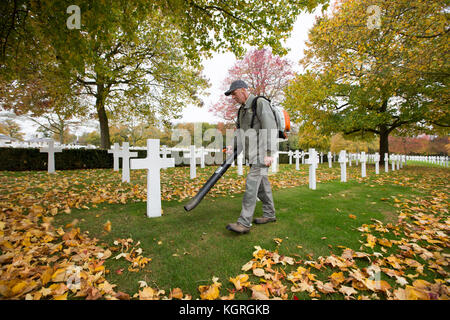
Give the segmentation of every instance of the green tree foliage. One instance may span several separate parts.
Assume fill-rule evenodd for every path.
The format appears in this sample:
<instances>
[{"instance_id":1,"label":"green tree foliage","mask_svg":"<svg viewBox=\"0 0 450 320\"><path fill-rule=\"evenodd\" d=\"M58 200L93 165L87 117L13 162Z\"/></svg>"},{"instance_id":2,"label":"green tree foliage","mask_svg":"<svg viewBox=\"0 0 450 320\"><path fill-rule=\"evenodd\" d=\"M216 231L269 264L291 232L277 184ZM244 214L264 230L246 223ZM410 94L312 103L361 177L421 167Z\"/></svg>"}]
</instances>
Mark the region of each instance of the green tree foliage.
<instances>
[{"instance_id":1,"label":"green tree foliage","mask_svg":"<svg viewBox=\"0 0 450 320\"><path fill-rule=\"evenodd\" d=\"M339 2L331 14L318 18L309 35L308 48L305 53L305 58L301 61L307 71L299 75L286 91L286 107L302 126L309 126L324 134L333 134L340 132L347 134L358 133L361 137L376 135L380 138L380 153L388 152L388 135L401 130L411 133L426 130L435 130L436 126L449 127L449 100L448 83L450 71L449 66L448 34L449 30L447 2L442 0L433 1L419 0L412 2L407 0L393 1L372 0L368 1L357 0ZM368 7L373 5L379 9L379 14Z\"/></svg>"},{"instance_id":2,"label":"green tree foliage","mask_svg":"<svg viewBox=\"0 0 450 320\"><path fill-rule=\"evenodd\" d=\"M80 9L80 29L71 29L67 27L69 1L8 0L1 5L2 15L0 22L4 28L1 32L1 81L10 84L20 79L25 82L29 79L42 79L43 74L37 74L42 70L57 70L59 75L70 83L79 87L87 102L95 108L94 113L100 123L101 148L109 148L110 144L108 118L119 117L124 113L132 112L147 117L149 122L156 121L156 113L164 123L178 117L183 106L188 103L199 104L198 94L208 85L201 75L200 59L214 51L233 50L238 56L244 52L244 44L272 47L275 53L286 53L280 41L286 39L298 14L304 9L311 10L327 0L294 1L290 0L248 1L199 0L195 1L173 0L138 1L118 0L91 1L81 0L76 4Z\"/></svg>"}]
</instances>

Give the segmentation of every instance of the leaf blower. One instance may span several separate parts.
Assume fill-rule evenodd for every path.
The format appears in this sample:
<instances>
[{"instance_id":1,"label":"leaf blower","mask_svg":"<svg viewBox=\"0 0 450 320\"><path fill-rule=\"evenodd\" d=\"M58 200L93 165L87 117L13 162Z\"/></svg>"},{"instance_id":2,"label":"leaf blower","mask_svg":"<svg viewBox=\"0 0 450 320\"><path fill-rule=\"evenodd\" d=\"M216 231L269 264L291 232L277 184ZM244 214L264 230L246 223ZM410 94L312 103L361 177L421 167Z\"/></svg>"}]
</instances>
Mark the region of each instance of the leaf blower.
<instances>
[{"instance_id":1,"label":"leaf blower","mask_svg":"<svg viewBox=\"0 0 450 320\"><path fill-rule=\"evenodd\" d=\"M241 147L235 147L232 153L213 174L197 193L184 207L185 211L190 211L196 207L215 184L223 175L229 168L234 160L236 160L237 156L242 152L242 148L241 144L234 144Z\"/></svg>"}]
</instances>

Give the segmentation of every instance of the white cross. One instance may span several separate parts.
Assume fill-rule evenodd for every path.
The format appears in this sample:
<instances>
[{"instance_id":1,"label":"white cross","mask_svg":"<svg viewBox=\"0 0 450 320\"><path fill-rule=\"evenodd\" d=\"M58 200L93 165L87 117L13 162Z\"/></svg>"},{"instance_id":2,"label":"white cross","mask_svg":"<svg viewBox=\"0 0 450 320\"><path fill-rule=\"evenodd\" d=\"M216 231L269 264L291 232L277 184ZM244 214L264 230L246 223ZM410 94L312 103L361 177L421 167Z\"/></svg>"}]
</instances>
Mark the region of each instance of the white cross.
<instances>
[{"instance_id":1,"label":"white cross","mask_svg":"<svg viewBox=\"0 0 450 320\"><path fill-rule=\"evenodd\" d=\"M137 157L139 153L135 152L130 152L129 149L129 142L123 142L122 145L122 149L119 154L119 157L123 158L122 159L122 182L130 182L130 158L133 157Z\"/></svg>"},{"instance_id":2,"label":"white cross","mask_svg":"<svg viewBox=\"0 0 450 320\"><path fill-rule=\"evenodd\" d=\"M271 165L271 167L272 173L276 173L277 172L277 168L278 160L279 156L278 151L271 157L273 157L273 161Z\"/></svg>"},{"instance_id":3,"label":"white cross","mask_svg":"<svg viewBox=\"0 0 450 320\"><path fill-rule=\"evenodd\" d=\"M389 170L389 157L388 153L385 153L384 155L385 169L386 174Z\"/></svg>"},{"instance_id":4,"label":"white cross","mask_svg":"<svg viewBox=\"0 0 450 320\"><path fill-rule=\"evenodd\" d=\"M316 170L319 160L317 151L313 148L310 148L308 154L309 154L309 158L307 160L307 164L309 164L309 188L313 190L316 190Z\"/></svg>"},{"instance_id":5,"label":"white cross","mask_svg":"<svg viewBox=\"0 0 450 320\"><path fill-rule=\"evenodd\" d=\"M190 170L190 179L192 179L196 178L196 172L197 158L201 158L201 149L197 148L195 145L191 145L188 152L184 152L183 155L184 158L189 158ZM204 154L208 153L205 150Z\"/></svg>"},{"instance_id":6,"label":"white cross","mask_svg":"<svg viewBox=\"0 0 450 320\"><path fill-rule=\"evenodd\" d=\"M366 152L361 152L360 160L361 164L361 175L363 178L366 177L366 167L367 157L365 153Z\"/></svg>"},{"instance_id":7,"label":"white cross","mask_svg":"<svg viewBox=\"0 0 450 320\"><path fill-rule=\"evenodd\" d=\"M244 155L242 151L237 157L237 174L239 175L243 175L243 163Z\"/></svg>"},{"instance_id":8,"label":"white cross","mask_svg":"<svg viewBox=\"0 0 450 320\"><path fill-rule=\"evenodd\" d=\"M378 174L379 174L379 166L380 156L378 152L377 153L376 152L374 156L375 168L375 173Z\"/></svg>"},{"instance_id":9,"label":"white cross","mask_svg":"<svg viewBox=\"0 0 450 320\"><path fill-rule=\"evenodd\" d=\"M395 155L393 154L391 154L390 158L392 167L392 171L395 171Z\"/></svg>"},{"instance_id":10,"label":"white cross","mask_svg":"<svg viewBox=\"0 0 450 320\"><path fill-rule=\"evenodd\" d=\"M48 141L48 147L46 147L40 148L40 152L43 153L48 153L48 173L55 173L55 157L54 153L59 152L57 153L62 152L62 148L58 147L54 147L54 142L55 141L52 140Z\"/></svg>"},{"instance_id":11,"label":"white cross","mask_svg":"<svg viewBox=\"0 0 450 320\"><path fill-rule=\"evenodd\" d=\"M347 181L346 168L346 163L348 162L346 152L345 150L341 150L339 154L339 157L338 162L340 163L341 169L341 182L345 182Z\"/></svg>"},{"instance_id":12,"label":"white cross","mask_svg":"<svg viewBox=\"0 0 450 320\"><path fill-rule=\"evenodd\" d=\"M192 179L196 178L196 162L195 145L191 145L190 148L190 153L188 156L190 159L190 179Z\"/></svg>"},{"instance_id":13,"label":"white cross","mask_svg":"<svg viewBox=\"0 0 450 320\"><path fill-rule=\"evenodd\" d=\"M330 152L328 152L327 158L328 160L329 168L332 168L332 153Z\"/></svg>"},{"instance_id":14,"label":"white cross","mask_svg":"<svg viewBox=\"0 0 450 320\"><path fill-rule=\"evenodd\" d=\"M320 152L320 162L322 165L323 161L323 152Z\"/></svg>"},{"instance_id":15,"label":"white cross","mask_svg":"<svg viewBox=\"0 0 450 320\"><path fill-rule=\"evenodd\" d=\"M299 150L296 150L294 154L294 158L296 159L296 170L299 170L299 160L301 157L300 152L299 154Z\"/></svg>"},{"instance_id":16,"label":"white cross","mask_svg":"<svg viewBox=\"0 0 450 320\"><path fill-rule=\"evenodd\" d=\"M293 154L292 150L289 150L288 154L289 158L289 164L292 165L292 157L294 153Z\"/></svg>"},{"instance_id":17,"label":"white cross","mask_svg":"<svg viewBox=\"0 0 450 320\"><path fill-rule=\"evenodd\" d=\"M147 217L157 217L161 216L161 196L160 173L161 168L175 167L175 158L170 158L162 159L159 155L159 139L147 139L147 158L131 159L131 169L147 169Z\"/></svg>"},{"instance_id":18,"label":"white cross","mask_svg":"<svg viewBox=\"0 0 450 320\"><path fill-rule=\"evenodd\" d=\"M112 153L113 155L113 171L119 171L119 158L120 150L119 143L114 143L114 147L112 149L108 150L108 153Z\"/></svg>"},{"instance_id":19,"label":"white cross","mask_svg":"<svg viewBox=\"0 0 450 320\"><path fill-rule=\"evenodd\" d=\"M209 152L204 150L206 149L202 146L198 152L197 155L201 156L200 157L201 163L200 161L200 166L201 168L205 168L205 157L208 153Z\"/></svg>"}]
</instances>

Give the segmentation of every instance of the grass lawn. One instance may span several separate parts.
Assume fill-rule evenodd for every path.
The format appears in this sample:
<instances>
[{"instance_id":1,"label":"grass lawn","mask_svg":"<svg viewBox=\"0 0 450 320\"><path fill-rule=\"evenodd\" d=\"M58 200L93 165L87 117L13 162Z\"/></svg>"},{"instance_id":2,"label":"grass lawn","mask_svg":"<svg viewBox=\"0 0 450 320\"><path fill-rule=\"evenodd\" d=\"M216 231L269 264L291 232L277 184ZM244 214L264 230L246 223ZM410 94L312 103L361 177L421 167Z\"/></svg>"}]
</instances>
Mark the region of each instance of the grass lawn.
<instances>
[{"instance_id":1,"label":"grass lawn","mask_svg":"<svg viewBox=\"0 0 450 320\"><path fill-rule=\"evenodd\" d=\"M163 201L163 217L150 219L145 216L146 202L123 204L98 204L97 208L72 210L70 214L60 214L56 216L55 226L63 226L76 219L80 221L77 226L89 232L90 237L98 238L106 247L118 239L132 238L136 244L139 240L144 256L153 259L141 272L131 272L127 270L129 262L112 258L106 260L106 266L110 271L107 277L108 281L117 285L122 291L131 295L139 290L138 281L146 281L149 286L169 291L177 287L199 299L198 286L210 284L213 276L218 277L222 285L221 292L233 291L234 286L228 279L242 273L241 267L251 259L255 245L294 258L298 261L314 259L343 251L338 246L359 250L364 240L357 228L365 224L371 224L374 218L384 223L396 223L398 209L393 205L401 198L423 197L429 191L412 187L413 178L407 180L410 186L403 184L382 183L387 174L341 183L336 181L318 183L316 191L311 190L305 185L273 191L278 222L264 225L254 225L248 235L237 235L225 229L226 224L236 221L241 209L242 193L214 198L208 197L192 212L184 212L183 205L189 200L177 201ZM327 270L318 273L318 279L326 280L333 271ZM250 298L251 291L245 290L237 294L236 298ZM111 232L104 231L103 226L107 221L111 221ZM255 217L262 213L260 201L257 205ZM389 175L404 175L408 168ZM322 298L343 298L338 295L327 295ZM304 293L296 295L302 299L309 297ZM286 273L294 267L285 265ZM280 245L273 239L283 239ZM361 262L361 266L368 266L367 262ZM258 278L250 276L257 284Z\"/></svg>"},{"instance_id":2,"label":"grass lawn","mask_svg":"<svg viewBox=\"0 0 450 320\"><path fill-rule=\"evenodd\" d=\"M368 178L360 178L360 166L348 167L348 183L341 183L339 166L328 168L328 164L319 164L317 190L309 190L307 165L296 171L294 165L281 165L278 173L270 175L278 222L264 225L254 225L249 234L237 235L225 229L226 224L236 221L240 213L247 169L241 177L233 167L224 175L196 209L186 213L183 207L211 175L216 167L197 168L197 179L189 180L189 167L176 167L161 171L163 217L150 219L146 217L146 174L144 170L132 170L130 183L121 183L121 173L105 170L58 171L52 175L42 172L0 172L0 297L16 299L44 299L155 298L156 289L165 291L160 298L180 290L193 298L215 298L227 296L242 299L265 297L291 299L360 299L425 299L448 298L447 281L450 252L448 198L450 172L449 168L427 167L412 163L399 171L386 173L380 167L380 175L374 175L374 165L367 166ZM80 268L81 288L71 289L66 285L75 267ZM242 290L230 278L243 279ZM261 203L257 202L255 217L262 214ZM376 273L379 287L374 287L372 278Z\"/></svg>"}]
</instances>

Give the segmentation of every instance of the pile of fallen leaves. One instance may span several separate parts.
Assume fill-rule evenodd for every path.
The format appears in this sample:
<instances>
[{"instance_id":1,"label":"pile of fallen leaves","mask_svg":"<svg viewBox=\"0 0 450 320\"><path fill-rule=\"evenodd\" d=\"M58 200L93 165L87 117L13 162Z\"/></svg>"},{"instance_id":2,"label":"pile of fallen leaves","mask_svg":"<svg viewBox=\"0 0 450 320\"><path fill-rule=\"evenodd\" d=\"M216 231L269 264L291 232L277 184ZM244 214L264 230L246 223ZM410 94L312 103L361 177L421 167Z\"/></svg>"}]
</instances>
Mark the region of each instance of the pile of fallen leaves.
<instances>
[{"instance_id":1,"label":"pile of fallen leaves","mask_svg":"<svg viewBox=\"0 0 450 320\"><path fill-rule=\"evenodd\" d=\"M115 241L122 247L103 248L97 244L98 240L89 238L87 234L82 234L79 228L75 228L68 225L66 231L62 228L55 229L52 225L53 217L46 214L44 210L30 210L26 215L20 207L9 207L2 209L0 216L0 296L9 299L27 299L31 300L48 299L62 300L70 297L83 297L87 299L130 299L129 295L115 290L115 285L108 282L105 277L109 271L105 269L104 262L111 257L113 251L121 251L116 259L123 257L130 262L129 271L136 271L145 266L151 260L142 256L142 250L137 244L132 247L130 239L119 239Z\"/></svg>"}]
</instances>

